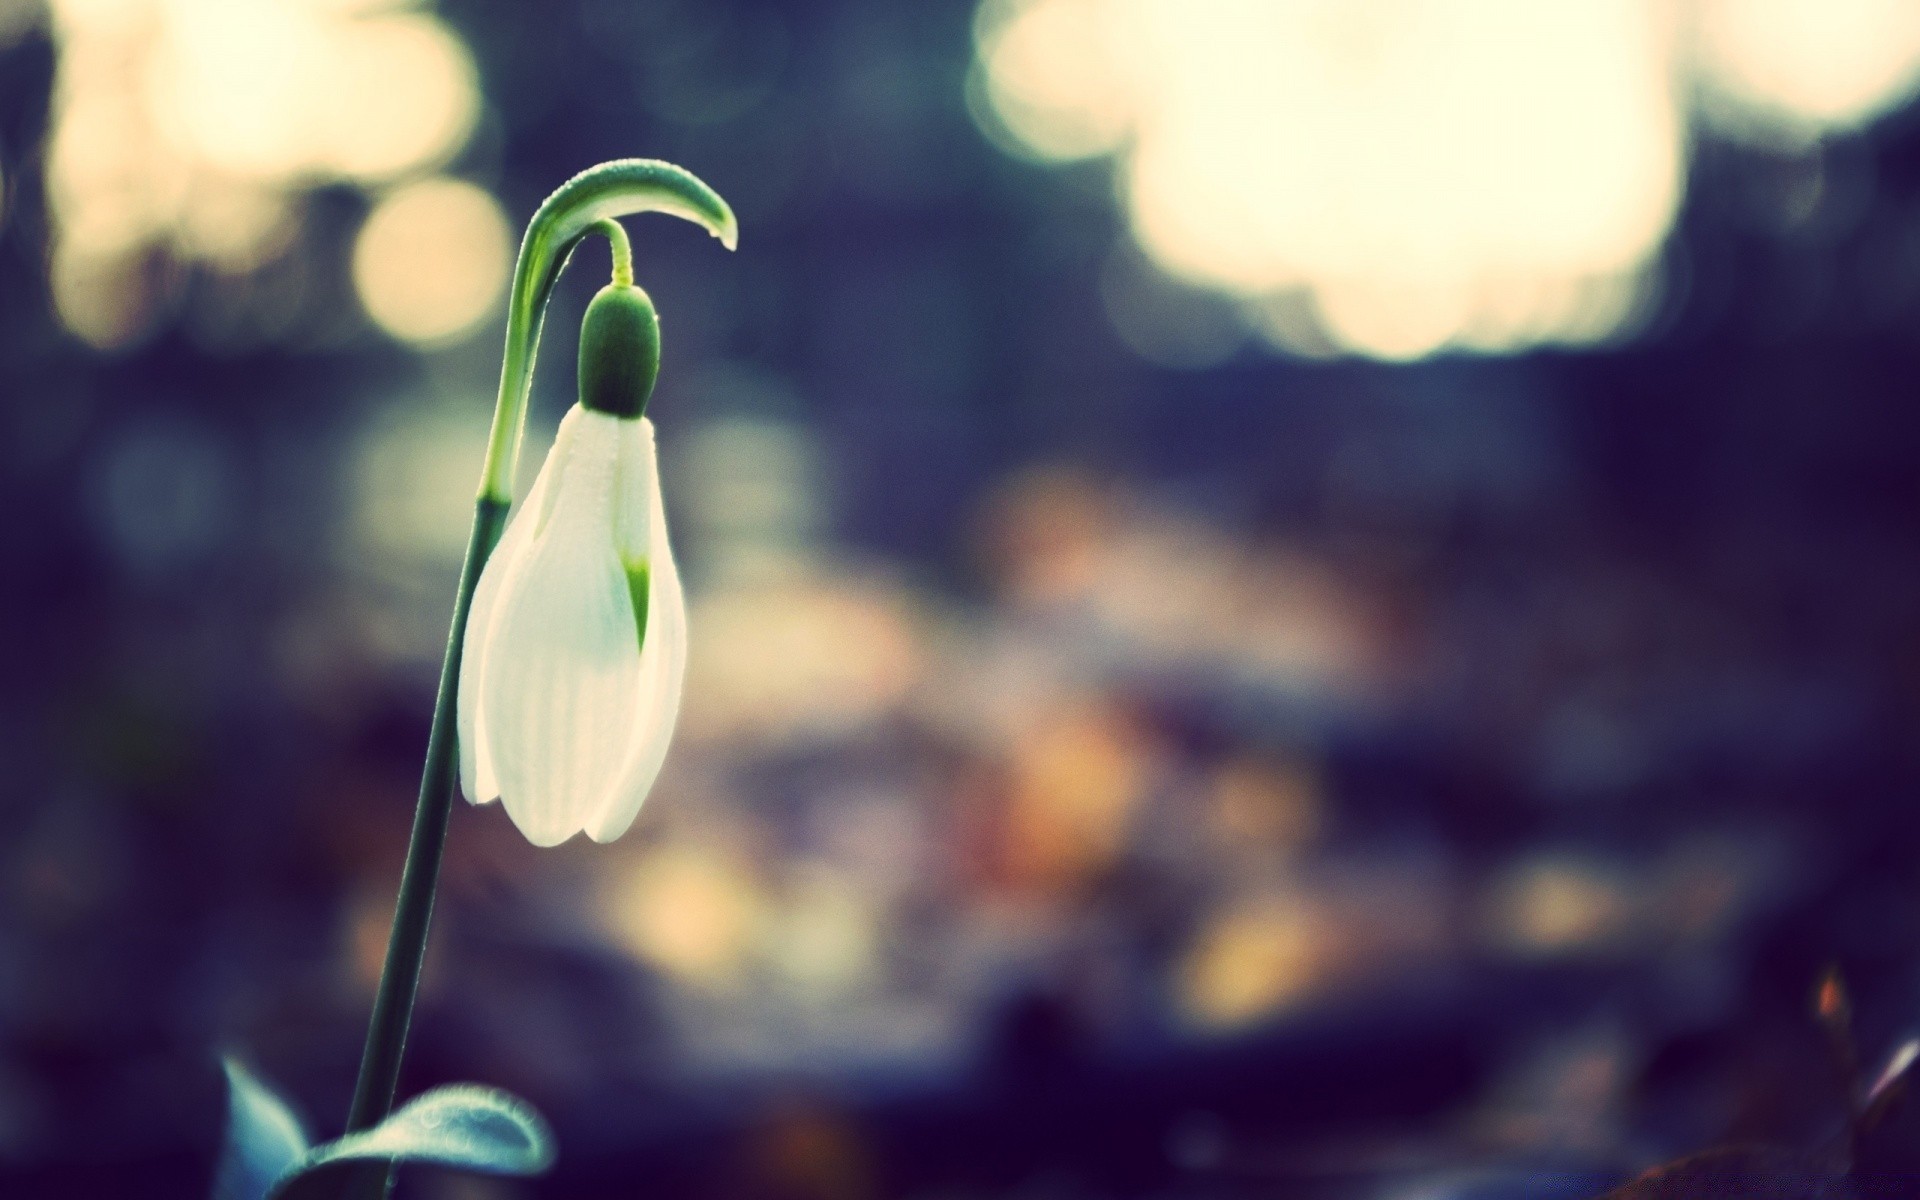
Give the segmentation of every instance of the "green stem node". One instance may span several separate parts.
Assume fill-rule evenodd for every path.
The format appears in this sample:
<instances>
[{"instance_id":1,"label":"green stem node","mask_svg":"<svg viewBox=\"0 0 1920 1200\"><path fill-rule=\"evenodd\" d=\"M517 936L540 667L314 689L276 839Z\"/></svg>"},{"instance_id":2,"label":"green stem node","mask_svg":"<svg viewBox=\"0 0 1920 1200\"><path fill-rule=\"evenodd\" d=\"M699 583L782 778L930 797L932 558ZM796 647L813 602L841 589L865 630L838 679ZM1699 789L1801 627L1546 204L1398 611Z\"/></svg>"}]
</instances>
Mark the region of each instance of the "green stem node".
<instances>
[{"instance_id":1,"label":"green stem node","mask_svg":"<svg viewBox=\"0 0 1920 1200\"><path fill-rule=\"evenodd\" d=\"M631 244L623 227L615 220L608 218L595 222L593 230L608 239L611 259L611 278L614 285L622 287L633 287L634 280Z\"/></svg>"}]
</instances>

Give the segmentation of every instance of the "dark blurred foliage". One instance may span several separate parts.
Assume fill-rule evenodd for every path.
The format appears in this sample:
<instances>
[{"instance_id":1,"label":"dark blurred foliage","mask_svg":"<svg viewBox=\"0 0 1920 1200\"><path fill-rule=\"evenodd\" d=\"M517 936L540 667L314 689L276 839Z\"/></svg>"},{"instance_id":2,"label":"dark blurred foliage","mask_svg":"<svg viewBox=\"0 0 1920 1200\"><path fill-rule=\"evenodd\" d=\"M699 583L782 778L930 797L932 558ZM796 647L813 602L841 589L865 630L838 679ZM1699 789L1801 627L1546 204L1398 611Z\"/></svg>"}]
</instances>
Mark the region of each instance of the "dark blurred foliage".
<instances>
[{"instance_id":1,"label":"dark blurred foliage","mask_svg":"<svg viewBox=\"0 0 1920 1200\"><path fill-rule=\"evenodd\" d=\"M1072 606L1009 617L1008 555L1036 570L1141 506L1192 515L1256 557L1311 558L1363 607L1385 701L1110 664L1097 683L1107 721L1182 779L1248 760L1312 763L1322 876L1344 905L1329 937L1369 967L1227 1031L1194 1033L1169 1017L1183 954L1207 919L1212 850L1174 868L1179 807L1092 870L969 858L970 820L1019 790L1018 772L909 714L840 741L702 753L654 806L690 822L717 772L764 826L747 860L776 863L833 795L865 788L940 797L930 858L972 865L889 916L900 956L974 900L1038 888L1077 932L1017 969L990 955L914 968L961 1032L944 1056L831 1054L773 1067L680 1055L684 990L541 898L591 873L592 851L532 852L491 812L460 811L407 1087L469 1077L516 1088L554 1119L561 1165L524 1188L419 1175L416 1196L1592 1196L1652 1163L1719 1144L1823 1145L1846 1111L1808 999L1821 970L1838 963L1854 988L1861 1053L1876 1065L1920 1018L1915 734L1920 727L1920 117L1909 111L1796 156L1703 142L1666 263L1673 286L1649 331L1615 350L1387 365L1242 355L1204 372L1146 366L1109 331L1096 279L1119 230L1103 167L1038 168L1004 158L973 129L962 100L971 5L873 2L537 5L455 0L441 10L474 48L488 105L456 171L490 186L517 221L572 171L630 153L681 161L737 206L744 238L732 257L685 230L635 224L642 279L665 315L661 427L701 417L697 365L729 364L820 447L828 542L953 608L1059 649L1089 640ZM329 1132L349 1092L368 997L364 963L396 878L431 701L432 664L356 650L348 612L374 583L340 564L340 465L368 414L448 375L485 405L497 333L430 361L362 329L241 352L210 352L183 322L120 354L94 354L57 330L44 284L45 218L31 153L45 126L54 50L36 34L0 54L0 149L11 172L0 244L0 550L8 564L0 658L0 1192L8 1196L199 1195L222 1111L214 1053L239 1048ZM365 200L341 188L311 196L304 228L323 306L351 295L342 263ZM535 407L549 421L568 400L570 339L598 264L570 275L554 305ZM1550 908L1524 953L1482 930L1504 895ZM289 666L288 627L321 623L320 648ZM1810 217L1798 209L1808 170L1826 181ZM115 523L115 487L151 520Z\"/></svg>"}]
</instances>

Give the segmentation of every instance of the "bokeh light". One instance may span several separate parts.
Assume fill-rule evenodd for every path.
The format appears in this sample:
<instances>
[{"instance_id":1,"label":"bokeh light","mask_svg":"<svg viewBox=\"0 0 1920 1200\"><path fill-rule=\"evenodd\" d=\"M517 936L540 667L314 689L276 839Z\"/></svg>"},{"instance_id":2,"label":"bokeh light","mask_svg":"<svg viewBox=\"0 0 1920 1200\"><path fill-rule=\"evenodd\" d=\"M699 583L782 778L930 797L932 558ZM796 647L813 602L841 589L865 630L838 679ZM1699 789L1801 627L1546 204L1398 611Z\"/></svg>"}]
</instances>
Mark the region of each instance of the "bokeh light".
<instances>
[{"instance_id":1,"label":"bokeh light","mask_svg":"<svg viewBox=\"0 0 1920 1200\"><path fill-rule=\"evenodd\" d=\"M357 450L345 475L343 490L350 499L348 527L342 530L342 557L363 563L370 559L404 570L458 561L465 548L464 524L471 506L467 492L472 490L486 446L486 428L472 417L485 409L489 397L479 393L436 404L432 397L413 396L380 412L359 435Z\"/></svg>"},{"instance_id":2,"label":"bokeh light","mask_svg":"<svg viewBox=\"0 0 1920 1200\"><path fill-rule=\"evenodd\" d=\"M474 327L491 309L505 281L512 251L511 235L504 213L485 190L464 181L438 177L404 186L383 198L366 220L353 249L353 277L359 297L376 324L395 337L409 342L429 344L448 340Z\"/></svg>"},{"instance_id":3,"label":"bokeh light","mask_svg":"<svg viewBox=\"0 0 1920 1200\"><path fill-rule=\"evenodd\" d=\"M1286 351L1414 358L1446 347L1496 353L1542 344L1593 344L1630 333L1659 287L1656 257L1678 207L1696 74L1727 125L1812 131L1858 123L1906 95L1920 66L1920 14L1891 2L1771 0L1764 4L1493 0L1402 3L1397 0L987 0L978 13L973 112L991 137L1021 154L1050 162L1111 154L1134 241L1161 273L1236 300L1245 326ZM1156 362L1203 367L1230 351L1142 335L1140 305L1109 305L1123 338Z\"/></svg>"},{"instance_id":4,"label":"bokeh light","mask_svg":"<svg viewBox=\"0 0 1920 1200\"><path fill-rule=\"evenodd\" d=\"M1309 993L1320 978L1321 966L1314 960L1328 931L1318 928L1317 915L1290 896L1255 896L1221 915L1207 927L1183 964L1180 978L1182 999L1188 1018L1205 1027L1233 1027L1261 1018Z\"/></svg>"},{"instance_id":5,"label":"bokeh light","mask_svg":"<svg viewBox=\"0 0 1920 1200\"><path fill-rule=\"evenodd\" d=\"M1854 127L1912 96L1920 81L1920 7L1900 0L1696 0L1696 58L1707 89L1728 101L1716 113L1722 125L1759 137L1804 140L1831 128Z\"/></svg>"},{"instance_id":6,"label":"bokeh light","mask_svg":"<svg viewBox=\"0 0 1920 1200\"><path fill-rule=\"evenodd\" d=\"M606 911L614 932L638 957L695 984L713 986L737 981L756 940L756 926L768 918L752 874L735 856L689 847L658 850L621 879L606 900Z\"/></svg>"},{"instance_id":7,"label":"bokeh light","mask_svg":"<svg viewBox=\"0 0 1920 1200\"><path fill-rule=\"evenodd\" d=\"M136 339L177 300L166 264L203 265L229 275L245 275L283 254L291 243L303 191L330 181L371 187L442 164L466 143L478 111L478 85L466 46L438 18L405 3L344 3L321 0L54 0L50 12L59 61L46 165L48 200L54 231L51 268L55 307L68 330L97 347L121 346Z\"/></svg>"}]
</instances>

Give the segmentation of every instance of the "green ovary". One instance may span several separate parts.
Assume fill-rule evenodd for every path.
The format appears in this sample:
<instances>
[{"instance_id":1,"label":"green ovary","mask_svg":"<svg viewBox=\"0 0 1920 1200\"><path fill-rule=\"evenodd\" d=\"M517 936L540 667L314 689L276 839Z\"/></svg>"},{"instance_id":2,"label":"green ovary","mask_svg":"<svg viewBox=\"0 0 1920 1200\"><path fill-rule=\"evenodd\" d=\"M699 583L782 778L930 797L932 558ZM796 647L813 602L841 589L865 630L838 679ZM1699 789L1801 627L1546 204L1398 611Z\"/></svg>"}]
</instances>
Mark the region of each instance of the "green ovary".
<instances>
[{"instance_id":1,"label":"green ovary","mask_svg":"<svg viewBox=\"0 0 1920 1200\"><path fill-rule=\"evenodd\" d=\"M640 647L644 648L649 608L650 584L650 565L645 559L640 560L622 561L633 606L637 639Z\"/></svg>"}]
</instances>

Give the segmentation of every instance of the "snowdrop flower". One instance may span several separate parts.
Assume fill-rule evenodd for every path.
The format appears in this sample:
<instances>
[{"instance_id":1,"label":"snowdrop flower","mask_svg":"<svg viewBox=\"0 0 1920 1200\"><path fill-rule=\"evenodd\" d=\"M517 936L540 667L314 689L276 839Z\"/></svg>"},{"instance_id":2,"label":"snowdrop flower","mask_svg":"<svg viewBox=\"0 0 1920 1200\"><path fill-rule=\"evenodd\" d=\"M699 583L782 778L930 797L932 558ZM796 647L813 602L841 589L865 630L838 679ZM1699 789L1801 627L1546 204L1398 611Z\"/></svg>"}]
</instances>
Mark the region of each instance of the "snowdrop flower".
<instances>
[{"instance_id":1,"label":"snowdrop flower","mask_svg":"<svg viewBox=\"0 0 1920 1200\"><path fill-rule=\"evenodd\" d=\"M457 700L460 772L464 793L476 804L499 799L518 828L536 845L553 846L582 831L597 842L609 842L627 830L663 765L680 703L687 648L686 608L668 540L657 469L653 426L643 414L658 363L659 334L652 307L642 290L618 280L595 296L582 323L579 403L566 414L547 459L480 576L466 633Z\"/></svg>"}]
</instances>

